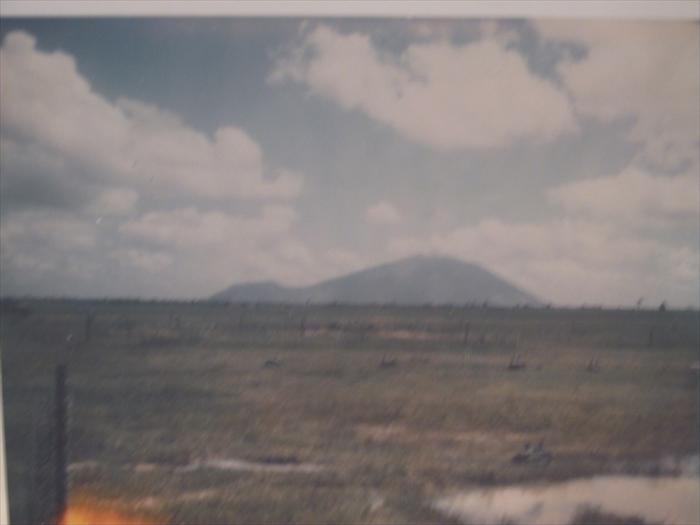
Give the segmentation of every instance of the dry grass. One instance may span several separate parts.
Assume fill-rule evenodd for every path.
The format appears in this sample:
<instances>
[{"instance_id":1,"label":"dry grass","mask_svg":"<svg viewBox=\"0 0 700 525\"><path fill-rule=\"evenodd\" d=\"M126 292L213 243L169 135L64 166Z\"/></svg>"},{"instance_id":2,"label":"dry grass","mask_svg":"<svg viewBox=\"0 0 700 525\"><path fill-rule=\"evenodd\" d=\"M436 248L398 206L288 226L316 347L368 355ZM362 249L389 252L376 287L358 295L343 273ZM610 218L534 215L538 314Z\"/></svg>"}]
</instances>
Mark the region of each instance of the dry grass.
<instances>
[{"instance_id":1,"label":"dry grass","mask_svg":"<svg viewBox=\"0 0 700 525\"><path fill-rule=\"evenodd\" d=\"M299 335L299 311L275 307L241 310L182 305L174 322L171 306L155 305L125 312L105 304L95 315L92 342L68 351L71 408L70 461L97 461L99 466L71 472L72 486L177 523L407 523L446 521L429 509L430 500L448 490L471 486L633 471L640 462L696 452L698 435L697 374L688 368L697 358L697 313L669 313L664 319L630 311L622 323L619 312L586 313L547 311L520 312L440 309L318 309L307 315L305 336ZM2 324L8 426L13 493L13 514L27 513L28 476L36 456L29 445L38 429L34 415L49 401L56 342L68 331L80 334L85 306L37 305L32 316ZM175 468L210 457L253 461L275 456L323 465L320 472L230 472L205 469L187 472ZM542 441L555 458L549 466L515 465L509 460L524 444ZM651 323L667 337L665 345L648 348L645 335ZM526 367L517 371L507 371L515 340ZM472 344L460 341L464 319L470 317ZM600 360L600 370L592 374L585 367L593 357ZM395 367L379 367L383 356L397 361ZM157 468L130 468L138 464L157 464ZM265 361L275 359L280 366L264 367Z\"/></svg>"}]
</instances>

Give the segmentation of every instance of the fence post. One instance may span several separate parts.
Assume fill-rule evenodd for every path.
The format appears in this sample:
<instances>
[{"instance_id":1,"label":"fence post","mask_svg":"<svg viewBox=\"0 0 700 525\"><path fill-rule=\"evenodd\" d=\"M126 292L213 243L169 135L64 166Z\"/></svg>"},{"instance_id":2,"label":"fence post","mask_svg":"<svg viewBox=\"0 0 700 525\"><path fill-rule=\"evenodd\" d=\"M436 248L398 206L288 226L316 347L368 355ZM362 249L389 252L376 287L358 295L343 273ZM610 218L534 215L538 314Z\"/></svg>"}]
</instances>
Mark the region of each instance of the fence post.
<instances>
[{"instance_id":1,"label":"fence post","mask_svg":"<svg viewBox=\"0 0 700 525\"><path fill-rule=\"evenodd\" d=\"M55 439L54 443L55 449L55 498L54 502L55 506L55 519L59 524L66 510L67 496L67 460L66 456L67 442L67 426L66 422L67 416L66 383L66 364L59 364L56 368L55 376L54 425Z\"/></svg>"},{"instance_id":2,"label":"fence post","mask_svg":"<svg viewBox=\"0 0 700 525\"><path fill-rule=\"evenodd\" d=\"M0 354L0 524L4 525L9 523L9 501L7 483L7 469L5 451L4 426L4 409L2 391L2 376L1 353Z\"/></svg>"}]
</instances>

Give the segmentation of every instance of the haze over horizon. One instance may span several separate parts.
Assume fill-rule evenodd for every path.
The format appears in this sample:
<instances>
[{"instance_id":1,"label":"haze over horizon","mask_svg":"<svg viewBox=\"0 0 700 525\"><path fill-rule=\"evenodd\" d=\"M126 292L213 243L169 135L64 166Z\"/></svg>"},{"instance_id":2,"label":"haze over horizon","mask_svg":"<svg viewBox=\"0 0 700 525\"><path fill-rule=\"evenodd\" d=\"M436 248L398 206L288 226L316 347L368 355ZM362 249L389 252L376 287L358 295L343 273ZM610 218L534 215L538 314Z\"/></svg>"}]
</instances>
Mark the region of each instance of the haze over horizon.
<instances>
[{"instance_id":1,"label":"haze over horizon","mask_svg":"<svg viewBox=\"0 0 700 525\"><path fill-rule=\"evenodd\" d=\"M3 19L0 28L0 294L46 296L204 298L235 283L271 280L287 286L304 286L417 254L442 255L477 264L555 305L633 305L641 296L647 305L698 306L700 299L700 32L698 22L507 20L203 19Z\"/></svg>"}]
</instances>

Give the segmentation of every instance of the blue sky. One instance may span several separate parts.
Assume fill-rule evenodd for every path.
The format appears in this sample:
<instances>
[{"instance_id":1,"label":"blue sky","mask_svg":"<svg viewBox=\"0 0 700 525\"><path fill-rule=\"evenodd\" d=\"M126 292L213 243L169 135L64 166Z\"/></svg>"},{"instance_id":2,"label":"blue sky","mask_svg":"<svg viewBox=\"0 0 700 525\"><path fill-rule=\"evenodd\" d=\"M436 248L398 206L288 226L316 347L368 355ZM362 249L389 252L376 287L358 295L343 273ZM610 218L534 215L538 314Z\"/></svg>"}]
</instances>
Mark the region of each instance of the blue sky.
<instances>
[{"instance_id":1,"label":"blue sky","mask_svg":"<svg viewBox=\"0 0 700 525\"><path fill-rule=\"evenodd\" d=\"M557 21L548 20L216 19L4 19L2 23L0 231L2 294L95 296L204 297L235 282L272 279L288 284L307 284L369 265L419 253L440 253L479 263L545 299L560 304L634 304L641 295L650 305L665 300L679 307L698 304L699 122L698 24L693 22Z\"/></svg>"}]
</instances>

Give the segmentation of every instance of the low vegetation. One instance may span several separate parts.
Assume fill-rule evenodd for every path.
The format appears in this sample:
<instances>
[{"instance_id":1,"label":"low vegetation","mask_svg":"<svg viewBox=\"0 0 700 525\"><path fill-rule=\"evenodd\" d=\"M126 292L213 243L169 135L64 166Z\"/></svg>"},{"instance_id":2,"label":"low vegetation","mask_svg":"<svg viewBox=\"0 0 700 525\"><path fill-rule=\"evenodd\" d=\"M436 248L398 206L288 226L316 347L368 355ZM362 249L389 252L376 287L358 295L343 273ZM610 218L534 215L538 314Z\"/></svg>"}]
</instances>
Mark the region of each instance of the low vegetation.
<instances>
[{"instance_id":1,"label":"low vegetation","mask_svg":"<svg viewBox=\"0 0 700 525\"><path fill-rule=\"evenodd\" d=\"M233 305L197 303L37 301L16 304L18 311L3 309L1 337L12 516L18 524L51 515L52 487L51 421L54 366L61 361L68 365L70 490L73 497L90 498L168 523L445 523L429 503L447 491L487 485L562 479L608 473L640 473L665 457L679 458L698 452L698 372L690 367L698 358L698 313L694 311L609 311L594 309L439 307ZM284 466L288 469L191 468L198 463L215 459ZM542 443L552 458L547 462L512 462L526 444ZM319 465L320 469L293 469L304 464Z\"/></svg>"}]
</instances>

